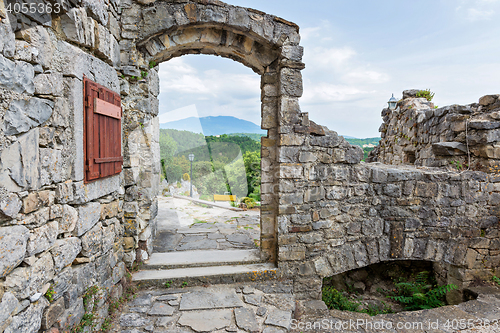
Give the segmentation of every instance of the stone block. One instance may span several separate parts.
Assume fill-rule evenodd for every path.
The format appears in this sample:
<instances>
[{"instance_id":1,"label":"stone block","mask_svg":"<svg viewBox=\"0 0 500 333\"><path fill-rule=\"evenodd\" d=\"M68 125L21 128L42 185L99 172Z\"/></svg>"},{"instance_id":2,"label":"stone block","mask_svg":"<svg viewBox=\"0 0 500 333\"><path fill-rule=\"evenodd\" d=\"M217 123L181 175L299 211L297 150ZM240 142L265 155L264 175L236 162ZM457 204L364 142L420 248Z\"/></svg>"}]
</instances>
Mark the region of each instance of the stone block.
<instances>
[{"instance_id":1,"label":"stone block","mask_svg":"<svg viewBox=\"0 0 500 333\"><path fill-rule=\"evenodd\" d=\"M305 247L301 246L281 246L279 249L279 254L278 256L279 260L287 261L304 260L305 258L305 254L306 250Z\"/></svg>"},{"instance_id":2,"label":"stone block","mask_svg":"<svg viewBox=\"0 0 500 333\"><path fill-rule=\"evenodd\" d=\"M327 136L323 136L311 137L310 142L311 146L318 146L332 148L338 147L343 140L341 136L340 138L336 132L329 132Z\"/></svg>"},{"instance_id":3,"label":"stone block","mask_svg":"<svg viewBox=\"0 0 500 333\"><path fill-rule=\"evenodd\" d=\"M71 206L67 205L63 205L62 208L62 214L60 219L58 220L59 224L58 232L61 233L71 233L75 228L76 224L78 220L78 211L74 208Z\"/></svg>"},{"instance_id":4,"label":"stone block","mask_svg":"<svg viewBox=\"0 0 500 333\"><path fill-rule=\"evenodd\" d=\"M29 306L25 311L16 316L12 318L10 325L5 329L4 333L25 332L38 332L41 326L41 322L43 310L49 305L49 302L43 297L38 300L38 301L31 304Z\"/></svg>"},{"instance_id":5,"label":"stone block","mask_svg":"<svg viewBox=\"0 0 500 333\"><path fill-rule=\"evenodd\" d=\"M82 247L81 252L82 255L88 257L92 257L101 253L102 251L102 240L103 242L102 225L99 221L93 228L88 231L80 238Z\"/></svg>"},{"instance_id":6,"label":"stone block","mask_svg":"<svg viewBox=\"0 0 500 333\"><path fill-rule=\"evenodd\" d=\"M27 256L31 256L37 254L46 250L52 246L55 242L58 234L58 222L54 221L42 226L39 228L33 229L27 243L26 254Z\"/></svg>"},{"instance_id":7,"label":"stone block","mask_svg":"<svg viewBox=\"0 0 500 333\"><path fill-rule=\"evenodd\" d=\"M83 46L94 48L96 43L95 38L96 23L93 19L88 17L85 8L71 8L70 10L61 16L61 28L67 40L71 41Z\"/></svg>"},{"instance_id":8,"label":"stone block","mask_svg":"<svg viewBox=\"0 0 500 333\"><path fill-rule=\"evenodd\" d=\"M53 111L54 103L50 100L38 98L32 98L27 101L25 100L15 100L10 103L9 108L5 114L4 125L5 135L12 135L26 132L31 128L35 127L43 123L49 119Z\"/></svg>"},{"instance_id":9,"label":"stone block","mask_svg":"<svg viewBox=\"0 0 500 333\"><path fill-rule=\"evenodd\" d=\"M4 227L0 228L0 277L4 277L21 263L25 256L26 248L30 234L28 229L23 226L14 226L12 227Z\"/></svg>"},{"instance_id":10,"label":"stone block","mask_svg":"<svg viewBox=\"0 0 500 333\"><path fill-rule=\"evenodd\" d=\"M41 95L45 95L62 96L63 92L63 77L62 73L52 73L50 74L39 74L34 78L34 82L35 94Z\"/></svg>"},{"instance_id":11,"label":"stone block","mask_svg":"<svg viewBox=\"0 0 500 333\"><path fill-rule=\"evenodd\" d=\"M45 310L42 317L42 328L45 329L52 327L56 322L63 314L65 310L64 299L60 298L53 303L45 309Z\"/></svg>"},{"instance_id":12,"label":"stone block","mask_svg":"<svg viewBox=\"0 0 500 333\"><path fill-rule=\"evenodd\" d=\"M299 162L304 163L310 162L314 162L317 161L317 157L314 153L310 152L301 152L299 155Z\"/></svg>"},{"instance_id":13,"label":"stone block","mask_svg":"<svg viewBox=\"0 0 500 333\"><path fill-rule=\"evenodd\" d=\"M304 196L304 201L307 202L312 202L322 200L325 198L325 188L321 186L322 187L315 187L307 189Z\"/></svg>"},{"instance_id":14,"label":"stone block","mask_svg":"<svg viewBox=\"0 0 500 333\"><path fill-rule=\"evenodd\" d=\"M50 253L45 253L30 266L28 267L19 267L15 269L8 275L6 277L4 286L9 290L10 290L20 299L24 299L29 297L38 292L42 291L47 282L51 280L54 276L54 265Z\"/></svg>"},{"instance_id":15,"label":"stone block","mask_svg":"<svg viewBox=\"0 0 500 333\"><path fill-rule=\"evenodd\" d=\"M17 195L13 193L9 193L0 199L0 221L3 220L11 219L15 218L21 209L22 206L22 202Z\"/></svg>"},{"instance_id":16,"label":"stone block","mask_svg":"<svg viewBox=\"0 0 500 333\"><path fill-rule=\"evenodd\" d=\"M82 250L81 239L74 237L57 240L54 246L50 251L53 257L55 269L58 271L71 264L73 261Z\"/></svg>"},{"instance_id":17,"label":"stone block","mask_svg":"<svg viewBox=\"0 0 500 333\"><path fill-rule=\"evenodd\" d=\"M96 202L92 202L78 207L78 219L75 228L73 232L75 236L80 236L92 228L100 219L101 211L100 203Z\"/></svg>"},{"instance_id":18,"label":"stone block","mask_svg":"<svg viewBox=\"0 0 500 333\"><path fill-rule=\"evenodd\" d=\"M302 178L303 176L303 168L304 167L299 164L290 164L286 165L281 165L280 168L280 178L286 178L284 179L295 178Z\"/></svg>"},{"instance_id":19,"label":"stone block","mask_svg":"<svg viewBox=\"0 0 500 333\"><path fill-rule=\"evenodd\" d=\"M0 55L0 87L8 90L12 90L18 93L23 93L34 94L34 85L33 81L34 75L34 69L32 65L25 62L19 61L14 62Z\"/></svg>"}]
</instances>

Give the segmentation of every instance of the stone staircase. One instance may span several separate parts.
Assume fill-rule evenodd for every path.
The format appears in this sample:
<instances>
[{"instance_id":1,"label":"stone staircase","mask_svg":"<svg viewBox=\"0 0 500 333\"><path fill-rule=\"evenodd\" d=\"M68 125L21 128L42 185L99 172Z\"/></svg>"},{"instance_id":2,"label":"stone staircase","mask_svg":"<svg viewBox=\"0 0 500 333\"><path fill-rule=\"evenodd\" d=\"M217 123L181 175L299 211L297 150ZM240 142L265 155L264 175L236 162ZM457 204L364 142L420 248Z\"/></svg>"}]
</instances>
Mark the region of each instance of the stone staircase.
<instances>
[{"instance_id":1,"label":"stone staircase","mask_svg":"<svg viewBox=\"0 0 500 333\"><path fill-rule=\"evenodd\" d=\"M140 287L149 286L159 286L178 287L200 285L243 282L275 279L277 270L274 264L262 260L260 250L214 250L184 251L157 253L152 254L149 260L142 266L140 271L135 273L132 278Z\"/></svg>"}]
</instances>

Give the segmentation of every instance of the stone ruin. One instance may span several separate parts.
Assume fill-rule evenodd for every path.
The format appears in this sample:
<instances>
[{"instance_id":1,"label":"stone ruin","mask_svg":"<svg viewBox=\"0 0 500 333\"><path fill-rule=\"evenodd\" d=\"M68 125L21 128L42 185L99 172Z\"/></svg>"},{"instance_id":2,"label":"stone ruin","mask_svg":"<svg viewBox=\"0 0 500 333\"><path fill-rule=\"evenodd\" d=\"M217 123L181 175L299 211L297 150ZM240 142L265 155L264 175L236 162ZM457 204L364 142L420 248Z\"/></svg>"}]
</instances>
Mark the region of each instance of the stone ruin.
<instances>
[{"instance_id":1,"label":"stone ruin","mask_svg":"<svg viewBox=\"0 0 500 333\"><path fill-rule=\"evenodd\" d=\"M499 217L500 179L495 169L498 130L497 114L498 96L483 97L477 105L432 109L432 105L408 93L397 112L384 111L383 140L375 158L382 163L361 163L363 151L328 129L309 120L307 113L300 112L299 99L302 94L302 52L298 25L253 9L231 6L216 0L84 0L64 2L58 15L8 12L8 2L0 2L0 204L0 297L0 330L7 332L35 332L53 327L68 328L79 323L84 313L82 296L90 286L100 286L104 298L120 296L126 267L149 257L155 232L160 175L158 105L159 84L158 63L186 54L211 54L229 58L253 69L262 79L262 126L269 134L262 139L262 175L261 248L263 257L276 264L278 276L294 280L293 289L298 298L320 299L323 278L380 262L399 260L428 260L439 268L444 281L464 287L477 278L485 279L499 273L500 259ZM123 114L121 126L123 169L119 174L88 182L84 146L84 78L120 95ZM445 166L452 159L463 159L463 144L468 144L472 162L469 170L448 170L415 166ZM108 304L100 301L98 312L104 318ZM49 287L54 291L52 303L44 296Z\"/></svg>"}]
</instances>

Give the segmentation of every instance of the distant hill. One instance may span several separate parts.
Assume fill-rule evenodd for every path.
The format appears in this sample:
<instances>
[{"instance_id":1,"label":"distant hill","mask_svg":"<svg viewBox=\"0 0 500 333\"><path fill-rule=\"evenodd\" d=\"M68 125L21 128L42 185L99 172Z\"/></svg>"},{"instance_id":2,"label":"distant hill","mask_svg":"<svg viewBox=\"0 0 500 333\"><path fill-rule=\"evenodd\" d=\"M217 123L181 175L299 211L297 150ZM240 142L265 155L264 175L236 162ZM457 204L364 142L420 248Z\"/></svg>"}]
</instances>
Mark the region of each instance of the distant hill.
<instances>
[{"instance_id":1,"label":"distant hill","mask_svg":"<svg viewBox=\"0 0 500 333\"><path fill-rule=\"evenodd\" d=\"M382 139L380 137L370 138L361 139L349 137L344 136L344 137L350 144L357 145L363 148L364 145L371 145L376 146L380 143L378 142Z\"/></svg>"},{"instance_id":2,"label":"distant hill","mask_svg":"<svg viewBox=\"0 0 500 333\"><path fill-rule=\"evenodd\" d=\"M266 136L267 134L249 133L231 133L227 135L229 136L233 136L246 137L252 138L251 139L256 141L261 142L261 137Z\"/></svg>"},{"instance_id":3,"label":"distant hill","mask_svg":"<svg viewBox=\"0 0 500 333\"><path fill-rule=\"evenodd\" d=\"M263 134L267 133L254 123L245 120L230 116L211 116L199 118L193 117L160 124L160 128L165 129L170 129L183 130L193 132L199 132L199 128L198 124L201 124L205 136L220 135L230 133L250 133Z\"/></svg>"}]
</instances>

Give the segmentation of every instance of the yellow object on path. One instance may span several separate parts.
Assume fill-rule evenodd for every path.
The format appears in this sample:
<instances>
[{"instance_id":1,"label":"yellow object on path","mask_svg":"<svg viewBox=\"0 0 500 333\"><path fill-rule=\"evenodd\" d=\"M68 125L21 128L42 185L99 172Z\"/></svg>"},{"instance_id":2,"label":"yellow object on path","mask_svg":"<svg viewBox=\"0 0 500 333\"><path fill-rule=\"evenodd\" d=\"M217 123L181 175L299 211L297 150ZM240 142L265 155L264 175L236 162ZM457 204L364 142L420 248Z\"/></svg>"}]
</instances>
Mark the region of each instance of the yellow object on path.
<instances>
[{"instance_id":1,"label":"yellow object on path","mask_svg":"<svg viewBox=\"0 0 500 333\"><path fill-rule=\"evenodd\" d=\"M217 201L230 201L235 202L236 200L236 195L218 195L214 194L214 202Z\"/></svg>"}]
</instances>

